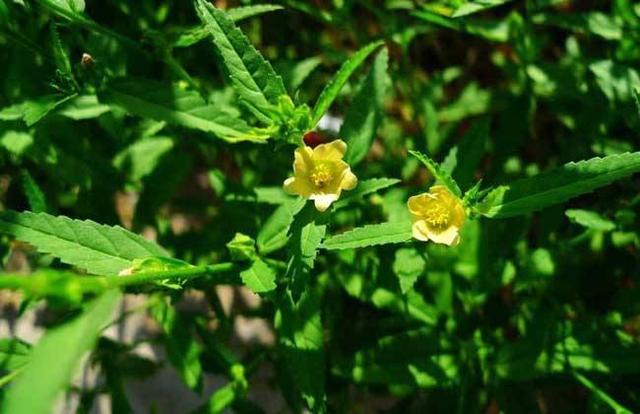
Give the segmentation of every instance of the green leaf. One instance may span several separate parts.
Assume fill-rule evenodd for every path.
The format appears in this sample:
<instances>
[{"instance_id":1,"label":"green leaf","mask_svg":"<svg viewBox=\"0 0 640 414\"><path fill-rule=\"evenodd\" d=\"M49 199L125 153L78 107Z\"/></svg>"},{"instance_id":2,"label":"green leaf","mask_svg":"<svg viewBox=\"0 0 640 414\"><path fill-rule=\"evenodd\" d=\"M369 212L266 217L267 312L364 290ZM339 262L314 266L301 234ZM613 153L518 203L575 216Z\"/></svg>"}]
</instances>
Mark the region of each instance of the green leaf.
<instances>
[{"instance_id":1,"label":"green leaf","mask_svg":"<svg viewBox=\"0 0 640 414\"><path fill-rule=\"evenodd\" d=\"M294 301L297 301L302 293L306 288L308 283L311 271L313 268L318 248L326 233L328 215L323 215L316 211L312 203L307 203L305 207L295 217L290 229L290 237L288 241L290 259L287 265L286 276L289 281L289 287Z\"/></svg>"},{"instance_id":2,"label":"green leaf","mask_svg":"<svg viewBox=\"0 0 640 414\"><path fill-rule=\"evenodd\" d=\"M353 101L347 113L339 134L349 145L344 159L352 166L358 164L367 154L380 124L382 116L382 108L385 92L390 83L390 79L387 73L388 63L388 48L383 48L377 55L369 72L362 86Z\"/></svg>"},{"instance_id":3,"label":"green leaf","mask_svg":"<svg viewBox=\"0 0 640 414\"><path fill-rule=\"evenodd\" d=\"M43 0L43 2L49 4L54 5L64 10L74 13L82 13L85 8L85 0Z\"/></svg>"},{"instance_id":4,"label":"green leaf","mask_svg":"<svg viewBox=\"0 0 640 414\"><path fill-rule=\"evenodd\" d=\"M396 251L395 258L393 265L393 270L397 277L400 285L401 291L404 294L412 289L419 276L420 276L424 273L426 266L426 259L416 249L408 248L401 248Z\"/></svg>"},{"instance_id":5,"label":"green leaf","mask_svg":"<svg viewBox=\"0 0 640 414\"><path fill-rule=\"evenodd\" d=\"M285 293L279 300L275 321L275 325L279 335L279 348L286 363L284 367L293 379L293 385L301 394L311 412L318 413L324 412L325 386L324 344L321 314L321 296L317 289L309 289L304 293L296 305L291 296Z\"/></svg>"},{"instance_id":6,"label":"green leaf","mask_svg":"<svg viewBox=\"0 0 640 414\"><path fill-rule=\"evenodd\" d=\"M315 127L326 112L341 90L355 70L363 63L368 56L384 43L382 40L368 44L357 52L343 64L339 71L335 75L333 79L327 84L321 93L313 109L311 127Z\"/></svg>"},{"instance_id":7,"label":"green leaf","mask_svg":"<svg viewBox=\"0 0 640 414\"><path fill-rule=\"evenodd\" d=\"M441 168L452 176L458 185L463 188L469 188L473 182L476 169L485 153L487 144L489 137L489 129L490 123L488 117L473 124L457 146L453 147L441 165Z\"/></svg>"},{"instance_id":8,"label":"green leaf","mask_svg":"<svg viewBox=\"0 0 640 414\"><path fill-rule=\"evenodd\" d=\"M200 392L202 385L202 367L200 363L200 357L203 351L203 347L196 339L190 328L192 326L191 321L184 318L176 311L174 307L170 306L161 298L158 304L152 308L150 314L159 324L163 332L162 341L166 349L168 358L172 364L177 370L186 385L196 392Z\"/></svg>"},{"instance_id":9,"label":"green leaf","mask_svg":"<svg viewBox=\"0 0 640 414\"><path fill-rule=\"evenodd\" d=\"M23 119L27 126L32 126L41 120L57 107L62 104L75 97L75 95L67 96L62 98L58 95L48 95L32 100L31 100L5 108L0 111L0 120L16 120Z\"/></svg>"},{"instance_id":10,"label":"green leaf","mask_svg":"<svg viewBox=\"0 0 640 414\"><path fill-rule=\"evenodd\" d=\"M640 88L640 76L634 68L608 60L601 60L588 65L591 72L595 75L596 81L607 98L612 101L628 101L632 99L634 89Z\"/></svg>"},{"instance_id":11,"label":"green leaf","mask_svg":"<svg viewBox=\"0 0 640 414\"><path fill-rule=\"evenodd\" d=\"M30 243L41 252L51 254L65 263L82 268L93 274L108 275L116 275L124 269L130 267L133 259L155 256L167 256L166 252L154 243L128 231L118 226L101 225L89 220L75 220L62 216L53 216L43 213L35 214L31 212L18 213L13 211L5 211L0 213L0 232L11 234L19 240Z\"/></svg>"},{"instance_id":12,"label":"green leaf","mask_svg":"<svg viewBox=\"0 0 640 414\"><path fill-rule=\"evenodd\" d=\"M27 343L18 339L12 338L0 339L0 370L5 371L13 371L22 367L27 364L30 358L31 346Z\"/></svg>"},{"instance_id":13,"label":"green leaf","mask_svg":"<svg viewBox=\"0 0 640 414\"><path fill-rule=\"evenodd\" d=\"M281 65L277 66L278 72L282 74L283 80L289 92L293 93L297 91L301 85L316 68L322 63L322 59L320 57L314 56L289 65Z\"/></svg>"},{"instance_id":14,"label":"green leaf","mask_svg":"<svg viewBox=\"0 0 640 414\"><path fill-rule=\"evenodd\" d=\"M589 32L609 40L620 40L623 36L623 22L615 16L608 15L600 12L589 12L580 14L578 13L541 13L533 15L531 20L536 24L549 25L575 31L579 33Z\"/></svg>"},{"instance_id":15,"label":"green leaf","mask_svg":"<svg viewBox=\"0 0 640 414\"><path fill-rule=\"evenodd\" d=\"M98 117L105 113L109 112L111 109L108 105L102 104L98 101L98 97L95 95L81 95L69 100L69 101L56 110L56 114L75 120L80 120L93 119Z\"/></svg>"},{"instance_id":16,"label":"green leaf","mask_svg":"<svg viewBox=\"0 0 640 414\"><path fill-rule=\"evenodd\" d=\"M84 8L84 0L39 0L39 3L56 15L62 18L87 29L95 33L115 39L128 47L138 51L142 51L138 43L109 29L100 25L83 14Z\"/></svg>"},{"instance_id":17,"label":"green leaf","mask_svg":"<svg viewBox=\"0 0 640 414\"><path fill-rule=\"evenodd\" d=\"M364 196L378 191L395 185L402 181L398 179L386 178L373 178L375 179L370 179L359 182L358 185L355 189L343 194L342 198L334 204L334 209L338 209L348 205L348 204Z\"/></svg>"},{"instance_id":18,"label":"green leaf","mask_svg":"<svg viewBox=\"0 0 640 414\"><path fill-rule=\"evenodd\" d=\"M436 181L436 182L441 184L445 186L452 194L458 197L462 195L461 191L458 185L448 172L447 172L440 166L434 161L425 155L418 152L409 150L409 153L419 159L427 168Z\"/></svg>"},{"instance_id":19,"label":"green leaf","mask_svg":"<svg viewBox=\"0 0 640 414\"><path fill-rule=\"evenodd\" d=\"M372 225L368 225L354 229L338 235L327 238L320 247L330 250L351 249L383 244L400 243L408 241L412 237L411 230L411 224L407 222L392 222Z\"/></svg>"},{"instance_id":20,"label":"green leaf","mask_svg":"<svg viewBox=\"0 0 640 414\"><path fill-rule=\"evenodd\" d=\"M176 86L145 79L120 78L112 80L100 95L100 100L112 105L116 105L133 114L190 128L213 133L218 137L230 142L250 141L255 142L263 142L271 135L267 131L249 127L244 121L236 118L219 106L208 104L196 92L184 90Z\"/></svg>"},{"instance_id":21,"label":"green leaf","mask_svg":"<svg viewBox=\"0 0 640 414\"><path fill-rule=\"evenodd\" d=\"M438 318L437 308L433 305L425 301L421 293L413 291L409 291L402 295L392 291L382 288L378 288L373 291L370 298L371 303L378 308L392 311L398 314L411 317L427 325L433 326L437 324Z\"/></svg>"},{"instance_id":22,"label":"green leaf","mask_svg":"<svg viewBox=\"0 0 640 414\"><path fill-rule=\"evenodd\" d=\"M244 284L255 293L262 293L274 290L277 286L275 282L276 276L275 272L262 260L258 258L253 263L250 268L240 273L240 275Z\"/></svg>"},{"instance_id":23,"label":"green leaf","mask_svg":"<svg viewBox=\"0 0 640 414\"><path fill-rule=\"evenodd\" d=\"M47 211L46 199L44 194L39 186L27 170L22 170L20 175L22 186L30 207L33 212L38 213Z\"/></svg>"},{"instance_id":24,"label":"green leaf","mask_svg":"<svg viewBox=\"0 0 640 414\"><path fill-rule=\"evenodd\" d=\"M235 22L236 22L252 17L273 11L284 10L284 7L279 5L265 4L258 4L249 6L237 7L226 10L226 14Z\"/></svg>"},{"instance_id":25,"label":"green leaf","mask_svg":"<svg viewBox=\"0 0 640 414\"><path fill-rule=\"evenodd\" d=\"M265 255L284 247L289 239L289 230L295 215L306 205L306 200L302 198L293 198L289 197L289 200L278 207L261 228L257 236L256 243L261 254Z\"/></svg>"},{"instance_id":26,"label":"green leaf","mask_svg":"<svg viewBox=\"0 0 640 414\"><path fill-rule=\"evenodd\" d=\"M565 215L573 222L587 228L602 231L610 231L616 228L615 223L603 217L598 213L594 211L575 209L570 209L565 211Z\"/></svg>"},{"instance_id":27,"label":"green leaf","mask_svg":"<svg viewBox=\"0 0 640 414\"><path fill-rule=\"evenodd\" d=\"M231 80L232 84L240 99L259 120L268 124L272 123L269 111L278 102L278 98L286 93L282 80L275 72L271 66L251 44L244 34L236 27L230 17L204 0L197 0L196 9L201 20L213 38L214 43L223 62L227 73Z\"/></svg>"},{"instance_id":28,"label":"green leaf","mask_svg":"<svg viewBox=\"0 0 640 414\"><path fill-rule=\"evenodd\" d=\"M31 148L34 142L34 137L30 133L19 131L9 130L0 135L0 146L6 150L15 157L20 158Z\"/></svg>"},{"instance_id":29,"label":"green leaf","mask_svg":"<svg viewBox=\"0 0 640 414\"><path fill-rule=\"evenodd\" d=\"M73 79L73 74L71 64L67 53L61 41L56 25L52 24L50 27L50 32L52 55L54 62L60 74L62 74L71 79Z\"/></svg>"},{"instance_id":30,"label":"green leaf","mask_svg":"<svg viewBox=\"0 0 640 414\"><path fill-rule=\"evenodd\" d=\"M146 137L136 141L116 155L113 161L114 166L128 173L128 177L131 181L135 182L143 178L152 173L164 155L174 147L173 139L168 137L155 136L151 137Z\"/></svg>"},{"instance_id":31,"label":"green leaf","mask_svg":"<svg viewBox=\"0 0 640 414\"><path fill-rule=\"evenodd\" d=\"M283 10L284 8L278 5L262 4L240 7L238 7L226 10L227 15L235 22L238 22L242 20L272 11ZM174 43L173 47L188 47L195 44L209 36L209 32L206 27L196 27L182 33Z\"/></svg>"},{"instance_id":32,"label":"green leaf","mask_svg":"<svg viewBox=\"0 0 640 414\"><path fill-rule=\"evenodd\" d=\"M462 6L457 8L451 17L456 18L476 13L498 6L502 5L513 0L480 0L472 1L474 0L465 2Z\"/></svg>"},{"instance_id":33,"label":"green leaf","mask_svg":"<svg viewBox=\"0 0 640 414\"><path fill-rule=\"evenodd\" d=\"M494 20L469 18L457 19L451 18L426 10L423 10L412 13L415 17L445 28L481 37L488 40L498 42L506 42L509 38L509 19Z\"/></svg>"},{"instance_id":34,"label":"green leaf","mask_svg":"<svg viewBox=\"0 0 640 414\"><path fill-rule=\"evenodd\" d=\"M110 321L112 313L121 296L119 291L113 290L107 292L87 306L86 310L77 318L61 326L49 330L33 349L28 365L8 390L1 408L0 413L7 414L19 413L40 414L50 413L57 396L69 383L83 355L93 347L103 327Z\"/></svg>"},{"instance_id":35,"label":"green leaf","mask_svg":"<svg viewBox=\"0 0 640 414\"><path fill-rule=\"evenodd\" d=\"M530 178L519 180L511 184L498 187L489 193L486 197L476 208L477 212L487 217L498 218L520 215L543 209L554 204L558 204L584 193L589 192L640 171L640 152L634 152L581 161L576 163L572 162L561 167Z\"/></svg>"},{"instance_id":36,"label":"green leaf","mask_svg":"<svg viewBox=\"0 0 640 414\"><path fill-rule=\"evenodd\" d=\"M436 387L443 388L459 382L461 378L461 374L456 349L439 335L425 330L405 331L398 335L388 336L381 338L372 346L356 351L352 357L338 362L337 372L341 375L345 376L360 384L376 384L393 385L412 389L416 387L427 388Z\"/></svg>"}]
</instances>

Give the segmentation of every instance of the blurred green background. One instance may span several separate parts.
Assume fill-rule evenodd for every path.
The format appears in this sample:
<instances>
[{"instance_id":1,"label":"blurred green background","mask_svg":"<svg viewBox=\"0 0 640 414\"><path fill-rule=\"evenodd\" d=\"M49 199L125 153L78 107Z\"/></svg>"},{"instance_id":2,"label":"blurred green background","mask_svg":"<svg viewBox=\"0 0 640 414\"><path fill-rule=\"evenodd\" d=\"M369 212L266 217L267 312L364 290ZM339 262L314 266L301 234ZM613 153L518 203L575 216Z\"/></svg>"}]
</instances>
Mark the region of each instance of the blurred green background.
<instances>
[{"instance_id":1,"label":"blurred green background","mask_svg":"<svg viewBox=\"0 0 640 414\"><path fill-rule=\"evenodd\" d=\"M325 357L293 374L283 367L283 355L269 344L245 344L237 351L233 324L239 315L273 322L276 306L266 299L258 308L234 307L224 315L216 292L203 282L190 287L205 294L205 311L176 307L183 331L160 334L203 344L194 362L206 373L219 373L237 358L251 374L262 364L274 367L268 380L272 393L287 401L287 411L300 412L306 403L295 390L301 372L319 394L326 394L327 413L616 413L640 411L640 312L638 284L640 276L640 181L637 175L544 211L507 220L469 220L458 247L416 244L319 253L311 285L318 286ZM237 7L256 6L263 1L214 1L217 8L236 9L235 22L283 77L285 86L298 103L312 103L346 58L370 42L384 40L389 60L371 151L352 169L361 180L388 176L403 182L334 212L331 233L362 224L407 219L406 198L427 189L429 178L418 160L408 157L407 149L419 150L439 161L458 163L453 176L465 191L482 178L484 185L507 183L572 161L639 150L640 5L628 0L425 1L417 0L282 0L243 16ZM220 111L253 123L253 117L239 106L210 40L203 34L192 1L126 0L0 0L0 201L5 209L42 211L122 226L154 238L176 257L191 263L214 263L228 257L226 245L238 231L261 240L276 207L274 191L291 172L293 147L282 144L226 143L207 132L148 117L114 103L115 86L139 96L154 90L194 91ZM326 136L337 136L374 60L370 58L351 78L322 124ZM113 368L105 386L75 391L83 400L78 412L89 410L96 394L108 394L123 413L132 408L121 385L149 370L132 373ZM3 239L0 248L8 272L63 265ZM100 341L101 361L129 356L129 345ZM230 398L233 412L261 412L250 394ZM177 303L183 291L138 292L171 297ZM274 248L273 260L284 261L287 253ZM15 251L22 249L26 258L16 266ZM261 199L255 188L273 191Z\"/></svg>"}]
</instances>

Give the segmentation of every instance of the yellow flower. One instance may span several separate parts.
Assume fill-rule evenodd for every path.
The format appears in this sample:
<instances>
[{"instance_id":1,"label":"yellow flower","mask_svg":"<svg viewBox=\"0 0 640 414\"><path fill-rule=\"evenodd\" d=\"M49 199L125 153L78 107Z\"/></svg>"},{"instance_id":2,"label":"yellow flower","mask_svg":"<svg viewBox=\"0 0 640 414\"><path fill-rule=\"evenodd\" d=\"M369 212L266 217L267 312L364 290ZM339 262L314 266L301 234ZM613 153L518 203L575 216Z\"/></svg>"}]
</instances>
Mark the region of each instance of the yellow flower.
<instances>
[{"instance_id":1,"label":"yellow flower","mask_svg":"<svg viewBox=\"0 0 640 414\"><path fill-rule=\"evenodd\" d=\"M465 221L466 215L464 208L460 199L455 196L445 187L440 185L430 187L429 192L414 196L409 198L407 205L412 218L412 234L414 238L423 241L431 240L436 243L445 244L450 246L459 244L459 231Z\"/></svg>"},{"instance_id":2,"label":"yellow flower","mask_svg":"<svg viewBox=\"0 0 640 414\"><path fill-rule=\"evenodd\" d=\"M352 173L348 164L342 160L348 146L343 140L336 140L328 143L319 145L314 148L307 146L298 147L295 151L295 158L293 166L294 176L284 181L284 190L290 194L296 194L314 201L317 210L324 211L335 201L339 198L342 190L352 190L357 184L357 177Z\"/></svg>"}]
</instances>

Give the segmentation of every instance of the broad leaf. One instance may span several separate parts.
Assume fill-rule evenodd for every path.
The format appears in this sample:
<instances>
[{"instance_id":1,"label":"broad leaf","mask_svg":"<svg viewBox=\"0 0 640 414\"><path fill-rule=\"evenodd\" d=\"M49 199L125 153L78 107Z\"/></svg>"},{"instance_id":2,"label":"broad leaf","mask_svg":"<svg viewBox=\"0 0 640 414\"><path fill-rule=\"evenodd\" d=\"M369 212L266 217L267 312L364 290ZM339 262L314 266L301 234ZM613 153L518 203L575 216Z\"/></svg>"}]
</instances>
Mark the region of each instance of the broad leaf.
<instances>
[{"instance_id":1,"label":"broad leaf","mask_svg":"<svg viewBox=\"0 0 640 414\"><path fill-rule=\"evenodd\" d=\"M75 220L62 216L55 217L44 213L35 214L31 212L18 213L13 211L0 212L0 232L11 234L19 240L30 243L41 252L51 254L59 258L62 262L85 269L90 273L105 275L115 275L124 269L130 267L133 259L155 256L167 256L166 252L156 244L126 230L118 226L101 225L89 220Z\"/></svg>"},{"instance_id":2,"label":"broad leaf","mask_svg":"<svg viewBox=\"0 0 640 414\"><path fill-rule=\"evenodd\" d=\"M274 290L276 287L275 281L276 277L275 273L262 259L256 259L253 263L250 268L240 273L240 275L244 284L255 293L262 293Z\"/></svg>"},{"instance_id":3,"label":"broad leaf","mask_svg":"<svg viewBox=\"0 0 640 414\"><path fill-rule=\"evenodd\" d=\"M235 90L242 101L260 121L271 124L270 110L273 105L277 104L278 98L286 93L282 80L275 72L271 66L252 45L246 37L234 24L230 17L204 0L197 0L196 9L201 20L213 38L214 43L223 62L227 73Z\"/></svg>"},{"instance_id":4,"label":"broad leaf","mask_svg":"<svg viewBox=\"0 0 640 414\"><path fill-rule=\"evenodd\" d=\"M334 236L327 238L323 243L321 247L330 250L351 249L383 244L401 243L411 239L411 225L407 222L392 222L372 225L356 228L350 231Z\"/></svg>"},{"instance_id":5,"label":"broad leaf","mask_svg":"<svg viewBox=\"0 0 640 414\"><path fill-rule=\"evenodd\" d=\"M426 261L423 255L419 253L416 249L408 248L401 248L396 251L395 258L393 265L393 270L397 277L400 285L401 291L404 294L411 290L419 276L423 274L426 267Z\"/></svg>"},{"instance_id":6,"label":"broad leaf","mask_svg":"<svg viewBox=\"0 0 640 414\"><path fill-rule=\"evenodd\" d=\"M313 109L311 127L315 126L329 108L355 70L364 62L367 57L383 44L383 41L378 41L369 44L358 51L348 60L344 63L340 69L335 75L333 79L326 85L318 99Z\"/></svg>"},{"instance_id":7,"label":"broad leaf","mask_svg":"<svg viewBox=\"0 0 640 414\"><path fill-rule=\"evenodd\" d=\"M448 172L440 166L434 161L425 155L415 151L409 151L409 153L419 159L427 168L437 183L439 183L447 187L450 192L459 198L461 195L461 191L458 185Z\"/></svg>"},{"instance_id":8,"label":"broad leaf","mask_svg":"<svg viewBox=\"0 0 640 414\"><path fill-rule=\"evenodd\" d=\"M56 398L61 391L68 385L83 355L92 348L96 341L102 328L109 322L113 311L121 296L118 290L110 290L90 304L84 313L74 320L47 332L34 348L30 356L30 360L23 371L8 390L0 411L4 414L22 413L37 414L46 414L51 412Z\"/></svg>"},{"instance_id":9,"label":"broad leaf","mask_svg":"<svg viewBox=\"0 0 640 414\"><path fill-rule=\"evenodd\" d=\"M384 47L377 55L369 72L362 86L353 101L347 113L339 134L347 143L348 147L345 157L345 161L352 165L359 163L367 154L380 124L382 112L382 108L385 92L390 82L387 72L388 62L388 50Z\"/></svg>"},{"instance_id":10,"label":"broad leaf","mask_svg":"<svg viewBox=\"0 0 640 414\"><path fill-rule=\"evenodd\" d=\"M212 104L207 104L198 93L191 91L186 91L176 86L145 79L122 78L111 81L100 96L101 101L121 107L130 113L145 117L211 133L229 142L249 141L256 142L264 142L269 136L268 132L249 127L246 123Z\"/></svg>"},{"instance_id":11,"label":"broad leaf","mask_svg":"<svg viewBox=\"0 0 640 414\"><path fill-rule=\"evenodd\" d=\"M289 230L296 214L304 207L306 200L301 198L292 199L290 196L288 201L284 203L276 209L261 228L256 240L258 248L261 254L267 254L277 250L285 246L289 238Z\"/></svg>"},{"instance_id":12,"label":"broad leaf","mask_svg":"<svg viewBox=\"0 0 640 414\"><path fill-rule=\"evenodd\" d=\"M324 412L325 386L324 345L321 315L321 298L317 288L305 291L297 305L289 295L285 293L280 299L275 321L275 325L279 335L280 349L286 363L285 368L294 381L293 385L301 394L311 412Z\"/></svg>"},{"instance_id":13,"label":"broad leaf","mask_svg":"<svg viewBox=\"0 0 640 414\"><path fill-rule=\"evenodd\" d=\"M519 180L508 185L503 185L491 191L477 207L477 211L484 216L494 218L508 217L525 214L542 209L551 205L558 204L584 193L589 192L640 171L640 152L634 152L569 163L561 167L530 178Z\"/></svg>"},{"instance_id":14,"label":"broad leaf","mask_svg":"<svg viewBox=\"0 0 640 414\"><path fill-rule=\"evenodd\" d=\"M311 203L307 203L305 208L300 211L295 217L290 229L290 237L288 241L289 253L290 258L287 267L286 276L289 280L289 286L294 302L298 300L302 292L306 289L310 274L313 268L318 248L326 232L326 221L328 217L317 212Z\"/></svg>"}]
</instances>

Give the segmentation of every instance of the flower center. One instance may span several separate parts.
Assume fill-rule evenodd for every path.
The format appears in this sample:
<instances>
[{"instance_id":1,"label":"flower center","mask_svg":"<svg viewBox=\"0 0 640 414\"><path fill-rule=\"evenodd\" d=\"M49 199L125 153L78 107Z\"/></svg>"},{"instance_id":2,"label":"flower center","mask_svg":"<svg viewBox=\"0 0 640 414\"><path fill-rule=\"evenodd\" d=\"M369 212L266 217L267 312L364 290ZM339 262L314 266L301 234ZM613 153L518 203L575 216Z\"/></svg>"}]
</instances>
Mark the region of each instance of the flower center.
<instances>
[{"instance_id":1,"label":"flower center","mask_svg":"<svg viewBox=\"0 0 640 414\"><path fill-rule=\"evenodd\" d=\"M438 228L442 228L447 227L450 220L450 214L449 210L442 205L438 205L431 206L425 213L424 220L431 226Z\"/></svg>"},{"instance_id":2,"label":"flower center","mask_svg":"<svg viewBox=\"0 0 640 414\"><path fill-rule=\"evenodd\" d=\"M323 188L333 180L332 168L325 163L322 163L315 165L309 177L311 181L315 186L319 188Z\"/></svg>"}]
</instances>

